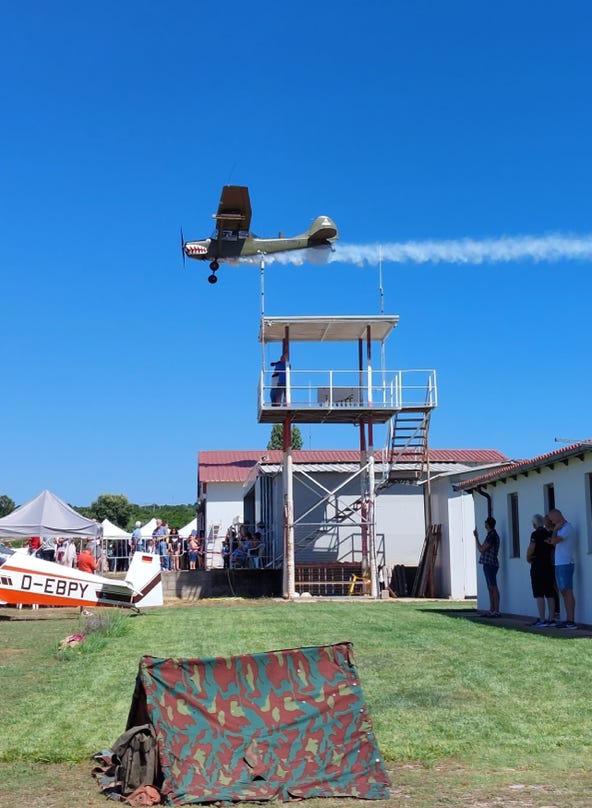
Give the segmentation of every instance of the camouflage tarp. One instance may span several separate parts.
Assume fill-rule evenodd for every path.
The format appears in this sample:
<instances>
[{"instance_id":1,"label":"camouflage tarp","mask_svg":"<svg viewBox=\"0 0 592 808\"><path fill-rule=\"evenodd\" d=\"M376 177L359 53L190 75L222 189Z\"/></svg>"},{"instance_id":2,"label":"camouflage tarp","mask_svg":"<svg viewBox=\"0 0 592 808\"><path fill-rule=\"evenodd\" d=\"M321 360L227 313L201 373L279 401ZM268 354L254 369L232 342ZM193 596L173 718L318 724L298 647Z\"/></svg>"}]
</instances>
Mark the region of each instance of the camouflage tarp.
<instances>
[{"instance_id":1,"label":"camouflage tarp","mask_svg":"<svg viewBox=\"0 0 592 808\"><path fill-rule=\"evenodd\" d=\"M141 660L127 727L150 722L155 727L164 782L161 788L169 803L282 799L340 796L374 799L387 799L389 782L374 736L349 642L331 645L207 659L162 659L145 656Z\"/></svg>"}]
</instances>

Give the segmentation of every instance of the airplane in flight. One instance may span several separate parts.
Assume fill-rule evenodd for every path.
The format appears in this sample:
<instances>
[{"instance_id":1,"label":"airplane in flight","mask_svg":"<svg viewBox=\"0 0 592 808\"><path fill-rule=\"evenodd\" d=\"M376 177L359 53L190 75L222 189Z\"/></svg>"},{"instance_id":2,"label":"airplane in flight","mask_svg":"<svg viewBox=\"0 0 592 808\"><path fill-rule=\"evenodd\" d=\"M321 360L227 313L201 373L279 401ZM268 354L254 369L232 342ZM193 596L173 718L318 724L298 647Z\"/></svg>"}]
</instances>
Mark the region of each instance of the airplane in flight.
<instances>
[{"instance_id":1,"label":"airplane in flight","mask_svg":"<svg viewBox=\"0 0 592 808\"><path fill-rule=\"evenodd\" d=\"M285 237L281 234L274 238L260 238L250 232L251 210L248 188L244 186L223 186L217 212L212 216L216 221L216 228L211 238L191 241L185 241L181 230L181 245L183 257L209 261L212 272L207 279L213 284L217 282L216 272L221 262L235 262L244 257L312 248L328 248L338 237L338 230L332 219L323 215L316 217L306 231L293 237Z\"/></svg>"},{"instance_id":2,"label":"airplane in flight","mask_svg":"<svg viewBox=\"0 0 592 808\"><path fill-rule=\"evenodd\" d=\"M160 556L148 553L135 552L125 579L108 578L42 559L0 544L0 602L19 605L70 606L90 607L115 606L137 610L146 606L159 606L163 604Z\"/></svg>"}]
</instances>

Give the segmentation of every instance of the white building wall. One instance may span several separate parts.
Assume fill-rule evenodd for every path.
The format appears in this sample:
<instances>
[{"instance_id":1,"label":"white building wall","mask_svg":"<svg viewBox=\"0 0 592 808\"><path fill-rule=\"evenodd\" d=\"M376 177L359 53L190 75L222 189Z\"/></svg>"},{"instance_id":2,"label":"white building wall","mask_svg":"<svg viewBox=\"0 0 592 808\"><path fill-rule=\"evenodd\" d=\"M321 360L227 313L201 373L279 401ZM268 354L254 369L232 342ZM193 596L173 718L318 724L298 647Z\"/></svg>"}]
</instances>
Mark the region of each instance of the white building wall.
<instances>
[{"instance_id":1,"label":"white building wall","mask_svg":"<svg viewBox=\"0 0 592 808\"><path fill-rule=\"evenodd\" d=\"M474 540L472 532L475 524L473 499L469 494L453 492L451 477L442 477L433 481L431 486L432 498L432 523L442 525L441 542L436 561L436 591L439 596L457 599L474 598L477 592L476 565L474 554Z\"/></svg>"},{"instance_id":2,"label":"white building wall","mask_svg":"<svg viewBox=\"0 0 592 808\"><path fill-rule=\"evenodd\" d=\"M221 546L228 528L234 524L237 518L239 522L243 522L243 483L208 483L206 503L206 525L207 559L208 567L222 567ZM218 526L216 540L212 541L216 526Z\"/></svg>"},{"instance_id":3,"label":"white building wall","mask_svg":"<svg viewBox=\"0 0 592 808\"><path fill-rule=\"evenodd\" d=\"M592 474L592 454L588 453L583 460L571 457L567 466L561 461L555 463L554 468L543 468L529 472L527 476L522 475L486 486L483 490L491 496L492 512L501 541L498 581L500 592L500 611L515 614L536 616L536 610L531 588L528 564L525 559L526 549L530 540L532 516L536 513L544 514L546 509L544 486L553 484L555 504L574 527L578 536L575 559L574 593L576 600L576 621L592 624L592 600L588 595L592 580L592 556L590 552L590 500L588 475ZM509 496L512 492L518 494L518 506L520 553L519 557L512 557L509 504ZM484 521L487 516L487 499L481 495L474 493L476 520L481 541L485 535ZM477 576L478 590L478 608L487 609L489 605L487 590L480 565ZM565 616L562 604L562 617Z\"/></svg>"},{"instance_id":4,"label":"white building wall","mask_svg":"<svg viewBox=\"0 0 592 808\"><path fill-rule=\"evenodd\" d=\"M448 502L448 529L451 537L448 561L450 568L450 597L457 599L468 598L474 598L477 593L477 573L474 549L474 541L473 532L475 525L475 513L472 498L466 494L452 495Z\"/></svg>"},{"instance_id":5,"label":"white building wall","mask_svg":"<svg viewBox=\"0 0 592 808\"><path fill-rule=\"evenodd\" d=\"M442 541L436 562L436 591L438 596L462 599L477 593L477 569L472 531L476 522L472 496L454 492L451 483L459 478L443 477L432 482L432 522L442 524ZM414 568L418 565L425 537L423 487L406 484L395 484L376 496L376 525L377 549L384 545L385 565L389 569L399 564ZM227 529L237 519L243 521L243 486L239 483L209 483L207 491L206 520L207 536L211 536L214 525L219 525L217 542L208 546L208 566L221 566L220 547ZM361 558L361 538L359 524L339 528L340 548L335 530L320 534L314 543L296 548L296 563L354 560ZM273 477L271 494L273 518L264 526L270 562L274 554L277 562L283 555L283 489L281 473ZM314 494L295 475L294 492L296 516L303 513L320 495L320 490ZM340 508L356 500L360 494L360 478L355 476L339 493ZM344 481L344 475L334 472L315 475L325 488L332 490ZM306 518L306 522L322 521L326 508L324 504ZM312 527L299 526L295 531L296 539Z\"/></svg>"},{"instance_id":6,"label":"white building wall","mask_svg":"<svg viewBox=\"0 0 592 808\"><path fill-rule=\"evenodd\" d=\"M385 565L390 568L396 565L403 565L417 567L425 538L425 527L423 497L423 488L410 485L397 484L376 496L375 513L376 534L384 534L385 558Z\"/></svg>"},{"instance_id":7,"label":"white building wall","mask_svg":"<svg viewBox=\"0 0 592 808\"><path fill-rule=\"evenodd\" d=\"M319 531L319 525L326 520L335 521L338 511L346 508L359 500L361 493L361 483L359 474L343 485L347 475L340 474L336 472L320 472L304 477L295 470L293 491L294 497L295 524L294 533L296 563L315 563L353 561L361 561L361 536L359 522L359 510L355 513L352 520L344 519L339 527L333 526ZM319 502L328 491L333 491L342 484L336 496L332 495L325 501ZM316 538L312 542L308 537L316 534ZM312 480L318 481L319 485L313 484ZM311 512L305 515L311 508Z\"/></svg>"},{"instance_id":8,"label":"white building wall","mask_svg":"<svg viewBox=\"0 0 592 808\"><path fill-rule=\"evenodd\" d=\"M377 545L384 543L385 565L389 568L397 564L414 567L418 565L424 539L423 489L410 485L399 484L391 487L376 497L375 514ZM334 528L318 534L315 542L301 542L302 538L316 530L314 524L320 524L326 517L331 518L335 515L334 498L320 505L303 519L307 524L297 523L295 527L295 563L307 563L337 561L359 561L361 557L361 534L359 522L359 511L354 518L355 525L345 520L338 529ZM309 480L303 481L294 473L294 498L296 519L303 514L318 501L323 492L322 488L316 488ZM338 491L339 508L345 508L360 497L360 479L357 475ZM333 472L313 474L325 490L333 490L344 482L345 475ZM274 500L278 515L282 515L282 480L280 474L274 477ZM281 526L278 521L273 532L279 545L281 539Z\"/></svg>"}]
</instances>

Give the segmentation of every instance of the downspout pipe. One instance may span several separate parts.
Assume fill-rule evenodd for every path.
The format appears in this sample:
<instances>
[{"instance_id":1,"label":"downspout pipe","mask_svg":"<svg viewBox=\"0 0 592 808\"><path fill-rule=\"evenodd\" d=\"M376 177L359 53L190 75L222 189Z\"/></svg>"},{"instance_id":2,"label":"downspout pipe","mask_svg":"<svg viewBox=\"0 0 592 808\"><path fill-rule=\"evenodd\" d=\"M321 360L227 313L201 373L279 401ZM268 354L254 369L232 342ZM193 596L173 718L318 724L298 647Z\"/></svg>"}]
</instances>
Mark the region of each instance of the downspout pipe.
<instances>
[{"instance_id":1,"label":"downspout pipe","mask_svg":"<svg viewBox=\"0 0 592 808\"><path fill-rule=\"evenodd\" d=\"M486 492L480 487L475 487L474 491L487 499L487 510L488 518L492 517L492 510L491 495Z\"/></svg>"}]
</instances>

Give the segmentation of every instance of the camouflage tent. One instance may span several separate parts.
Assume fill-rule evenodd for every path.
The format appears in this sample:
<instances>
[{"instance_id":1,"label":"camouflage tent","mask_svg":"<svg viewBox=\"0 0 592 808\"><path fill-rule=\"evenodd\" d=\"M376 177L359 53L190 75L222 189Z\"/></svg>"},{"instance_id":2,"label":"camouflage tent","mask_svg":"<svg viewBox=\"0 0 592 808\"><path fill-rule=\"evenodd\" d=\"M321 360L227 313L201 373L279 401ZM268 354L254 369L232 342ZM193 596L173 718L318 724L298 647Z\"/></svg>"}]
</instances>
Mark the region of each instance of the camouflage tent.
<instances>
[{"instance_id":1,"label":"camouflage tent","mask_svg":"<svg viewBox=\"0 0 592 808\"><path fill-rule=\"evenodd\" d=\"M353 659L351 643L207 659L162 659L146 656L141 659L127 728L152 723L156 733L162 780L159 784L166 802L174 804L224 801L290 799L325 796L347 796L370 799L387 799L389 780L379 753Z\"/></svg>"}]
</instances>

